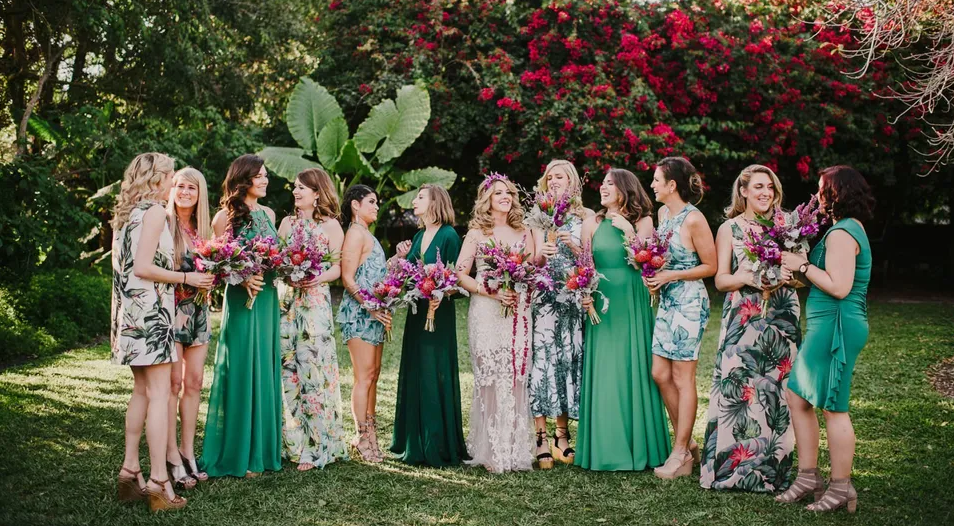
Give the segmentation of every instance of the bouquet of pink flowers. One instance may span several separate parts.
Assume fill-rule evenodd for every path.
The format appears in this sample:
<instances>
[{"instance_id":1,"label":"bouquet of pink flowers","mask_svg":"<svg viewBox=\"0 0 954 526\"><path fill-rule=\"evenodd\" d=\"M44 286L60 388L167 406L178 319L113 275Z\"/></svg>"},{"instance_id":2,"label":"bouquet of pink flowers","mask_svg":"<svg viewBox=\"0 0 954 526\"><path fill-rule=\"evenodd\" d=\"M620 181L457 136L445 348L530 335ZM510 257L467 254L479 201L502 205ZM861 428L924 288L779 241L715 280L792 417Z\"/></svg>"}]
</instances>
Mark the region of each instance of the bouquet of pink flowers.
<instances>
[{"instance_id":1,"label":"bouquet of pink flowers","mask_svg":"<svg viewBox=\"0 0 954 526\"><path fill-rule=\"evenodd\" d=\"M411 279L412 287L407 293L406 298L410 303L421 299L425 300L442 299L448 294L456 291L469 296L466 290L458 286L458 278L454 268L445 266L440 257L440 253L438 249L435 263L425 265L423 261L419 261ZM435 321L436 307L429 304L424 329L429 332L435 332Z\"/></svg>"},{"instance_id":2,"label":"bouquet of pink flowers","mask_svg":"<svg viewBox=\"0 0 954 526\"><path fill-rule=\"evenodd\" d=\"M194 247L196 255L196 270L214 275L213 287L226 283L233 286L242 283L250 274L251 263L245 251L245 247L227 231L224 235L208 239L195 238Z\"/></svg>"},{"instance_id":3,"label":"bouquet of pink flowers","mask_svg":"<svg viewBox=\"0 0 954 526\"><path fill-rule=\"evenodd\" d=\"M363 289L358 291L357 296L361 301L364 308L369 311L386 310L392 313L399 307L407 306L416 312L416 303L406 298L416 269L415 265L403 258L395 258L388 262L386 274L382 280L374 285L371 290ZM391 325L386 323L385 328L387 341L392 342Z\"/></svg>"},{"instance_id":4,"label":"bouquet of pink flowers","mask_svg":"<svg viewBox=\"0 0 954 526\"><path fill-rule=\"evenodd\" d=\"M327 238L323 235L319 234L317 238L312 237L301 222L295 222L291 234L282 244L279 256L279 261L275 268L280 279L286 279L293 284L298 284L303 281L316 278L331 266L337 259L337 254L329 250Z\"/></svg>"},{"instance_id":5,"label":"bouquet of pink flowers","mask_svg":"<svg viewBox=\"0 0 954 526\"><path fill-rule=\"evenodd\" d=\"M606 279L604 275L596 271L591 252L587 246L584 249L572 267L568 269L563 288L557 295L557 301L562 302L570 300L580 303L586 298L591 298L595 295L601 296L603 301L601 312L605 314L608 310L609 299L597 289L600 279ZM591 304L586 311L593 325L601 323L601 319L594 305Z\"/></svg>"},{"instance_id":6,"label":"bouquet of pink flowers","mask_svg":"<svg viewBox=\"0 0 954 526\"><path fill-rule=\"evenodd\" d=\"M266 271L274 269L281 264L281 251L279 243L273 236L263 236L259 235L248 241L245 251L251 264L248 271L250 275L263 275ZM257 295L250 297L246 303L246 307L250 310L253 306Z\"/></svg>"},{"instance_id":7,"label":"bouquet of pink flowers","mask_svg":"<svg viewBox=\"0 0 954 526\"><path fill-rule=\"evenodd\" d=\"M657 272L663 269L668 262L670 241L673 234L671 231L662 237L657 230L649 238L643 239L637 236L623 243L627 253L628 262L637 269L641 271L642 276L647 278L655 276ZM651 293L651 307L656 305L658 293Z\"/></svg>"},{"instance_id":8,"label":"bouquet of pink flowers","mask_svg":"<svg viewBox=\"0 0 954 526\"><path fill-rule=\"evenodd\" d=\"M477 247L476 257L484 260L487 265L487 269L483 271L483 285L490 294L495 294L501 290L507 290L515 292L519 295L529 291L531 284L535 284L535 276L537 272L537 267L528 261L524 245L521 243L511 246L504 244L498 244L495 240L491 239ZM502 306L501 316L508 317L515 315L514 307Z\"/></svg>"},{"instance_id":9,"label":"bouquet of pink flowers","mask_svg":"<svg viewBox=\"0 0 954 526\"><path fill-rule=\"evenodd\" d=\"M753 274L756 282L762 284L762 316L766 313L771 293L783 285L782 278L782 251L807 252L809 248L809 241L817 235L825 222L817 197L813 196L809 202L801 204L792 212L785 212L780 208L775 209L772 219L756 216L756 220L761 228L761 232L746 231L743 251L753 265Z\"/></svg>"},{"instance_id":10,"label":"bouquet of pink flowers","mask_svg":"<svg viewBox=\"0 0 954 526\"><path fill-rule=\"evenodd\" d=\"M565 190L560 197L556 197L553 192L545 192L535 191L532 205L528 207L528 211L525 217L525 224L532 228L539 229L547 233L547 241L553 243L556 238L556 230L566 223L570 211L579 199L579 195Z\"/></svg>"}]
</instances>

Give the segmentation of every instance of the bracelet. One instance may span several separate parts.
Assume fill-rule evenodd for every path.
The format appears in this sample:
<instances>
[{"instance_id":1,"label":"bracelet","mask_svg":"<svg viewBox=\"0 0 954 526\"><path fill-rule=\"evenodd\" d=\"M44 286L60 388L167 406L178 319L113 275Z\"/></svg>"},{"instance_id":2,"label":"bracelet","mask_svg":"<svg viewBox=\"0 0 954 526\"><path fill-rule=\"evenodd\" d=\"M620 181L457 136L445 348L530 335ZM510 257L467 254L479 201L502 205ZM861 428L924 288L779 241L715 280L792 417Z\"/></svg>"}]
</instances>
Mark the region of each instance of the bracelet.
<instances>
[{"instance_id":1,"label":"bracelet","mask_svg":"<svg viewBox=\"0 0 954 526\"><path fill-rule=\"evenodd\" d=\"M182 284L185 285L187 280L187 273L183 272L183 279Z\"/></svg>"}]
</instances>

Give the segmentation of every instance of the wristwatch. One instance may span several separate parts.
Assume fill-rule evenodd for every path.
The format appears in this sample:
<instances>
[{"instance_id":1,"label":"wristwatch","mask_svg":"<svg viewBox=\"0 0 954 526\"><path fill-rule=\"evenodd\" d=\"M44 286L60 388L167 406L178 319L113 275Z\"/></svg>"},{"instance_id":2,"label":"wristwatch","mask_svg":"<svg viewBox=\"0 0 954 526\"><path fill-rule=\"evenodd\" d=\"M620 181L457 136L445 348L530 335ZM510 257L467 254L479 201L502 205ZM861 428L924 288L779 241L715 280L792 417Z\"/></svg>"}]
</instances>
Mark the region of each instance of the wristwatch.
<instances>
[{"instance_id":1,"label":"wristwatch","mask_svg":"<svg viewBox=\"0 0 954 526\"><path fill-rule=\"evenodd\" d=\"M809 266L811 265L810 262L806 262L801 265L798 270L799 272L800 273L804 275L807 271Z\"/></svg>"}]
</instances>

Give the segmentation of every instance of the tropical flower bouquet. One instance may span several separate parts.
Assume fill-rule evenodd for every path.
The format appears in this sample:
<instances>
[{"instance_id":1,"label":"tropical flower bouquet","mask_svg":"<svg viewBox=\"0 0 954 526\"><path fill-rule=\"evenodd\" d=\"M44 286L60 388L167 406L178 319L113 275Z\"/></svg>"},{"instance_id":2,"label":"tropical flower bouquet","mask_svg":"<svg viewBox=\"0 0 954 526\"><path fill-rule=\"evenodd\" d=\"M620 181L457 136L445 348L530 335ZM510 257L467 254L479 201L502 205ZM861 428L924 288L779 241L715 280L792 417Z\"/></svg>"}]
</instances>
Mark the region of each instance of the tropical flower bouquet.
<instances>
[{"instance_id":1,"label":"tropical flower bouquet","mask_svg":"<svg viewBox=\"0 0 954 526\"><path fill-rule=\"evenodd\" d=\"M495 294L501 290L508 290L520 294L526 293L534 283L538 268L528 261L524 245L521 243L511 246L491 239L477 247L476 257L484 260L487 266L483 273L483 285L490 294ZM501 315L505 317L515 316L514 306L502 306Z\"/></svg>"},{"instance_id":2,"label":"tropical flower bouquet","mask_svg":"<svg viewBox=\"0 0 954 526\"><path fill-rule=\"evenodd\" d=\"M406 299L412 303L420 299L429 300L436 299L441 300L446 295L456 291L468 296L468 292L458 286L458 278L454 268L445 266L440 257L440 253L438 249L436 263L424 265L423 261L419 261L411 278L412 286L406 295ZM436 306L429 305L424 330L430 332L435 332L435 322Z\"/></svg>"},{"instance_id":3,"label":"tropical flower bouquet","mask_svg":"<svg viewBox=\"0 0 954 526\"><path fill-rule=\"evenodd\" d=\"M793 212L785 212L777 207L771 219L755 216L761 232L746 231L743 251L753 265L753 273L755 281L762 284L762 294L761 313L765 316L772 292L784 285L782 278L782 251L807 252L809 248L809 241L817 235L826 220L815 195L809 202L801 204Z\"/></svg>"},{"instance_id":4,"label":"tropical flower bouquet","mask_svg":"<svg viewBox=\"0 0 954 526\"><path fill-rule=\"evenodd\" d=\"M636 269L641 271L643 277L649 278L655 276L657 272L663 269L668 262L669 256L669 248L672 231L662 237L657 230L649 238L643 239L637 236L623 243L627 253L627 260ZM658 299L658 293L651 293L651 306L655 306Z\"/></svg>"},{"instance_id":5,"label":"tropical flower bouquet","mask_svg":"<svg viewBox=\"0 0 954 526\"><path fill-rule=\"evenodd\" d=\"M209 239L202 239L196 238L194 242L196 270L214 275L213 288L224 283L235 286L243 282L250 274L251 263L245 251L245 247L228 232L223 235Z\"/></svg>"},{"instance_id":6,"label":"tropical flower bouquet","mask_svg":"<svg viewBox=\"0 0 954 526\"><path fill-rule=\"evenodd\" d=\"M263 236L259 235L248 241L245 251L250 261L249 275L263 275L266 271L274 269L283 262L279 242L272 236ZM246 303L246 307L250 310L253 306L257 295L250 297Z\"/></svg>"},{"instance_id":7,"label":"tropical flower bouquet","mask_svg":"<svg viewBox=\"0 0 954 526\"><path fill-rule=\"evenodd\" d=\"M563 226L566 222L570 211L579 198L577 194L566 191L559 197L555 196L553 192L545 192L535 191L532 205L528 207L524 222L530 227L546 232L548 242L555 242L557 229Z\"/></svg>"},{"instance_id":8,"label":"tropical flower bouquet","mask_svg":"<svg viewBox=\"0 0 954 526\"><path fill-rule=\"evenodd\" d=\"M312 237L301 222L295 222L293 229L287 240L282 243L277 265L275 269L279 278L287 280L294 285L316 278L331 266L337 259L337 254L328 249L328 242L324 235L320 235L316 238Z\"/></svg>"},{"instance_id":9,"label":"tropical flower bouquet","mask_svg":"<svg viewBox=\"0 0 954 526\"><path fill-rule=\"evenodd\" d=\"M568 269L563 288L557 295L557 301L562 302L570 300L580 303L586 298L593 298L595 294L601 296L603 301L600 312L606 314L609 304L609 299L597 289L601 279L606 279L604 275L596 271L592 256L589 247L585 247L573 266ZM601 319L594 305L592 304L586 309L590 320L593 325L599 324Z\"/></svg>"},{"instance_id":10,"label":"tropical flower bouquet","mask_svg":"<svg viewBox=\"0 0 954 526\"><path fill-rule=\"evenodd\" d=\"M357 296L361 301L364 308L369 311L384 310L393 313L397 308L405 306L416 312L416 302L408 300L407 293L411 286L411 282L417 267L405 259L395 258L388 262L386 274L382 280L374 285L371 290L363 289L358 290ZM392 342L391 323L385 325L386 338L387 342Z\"/></svg>"}]
</instances>

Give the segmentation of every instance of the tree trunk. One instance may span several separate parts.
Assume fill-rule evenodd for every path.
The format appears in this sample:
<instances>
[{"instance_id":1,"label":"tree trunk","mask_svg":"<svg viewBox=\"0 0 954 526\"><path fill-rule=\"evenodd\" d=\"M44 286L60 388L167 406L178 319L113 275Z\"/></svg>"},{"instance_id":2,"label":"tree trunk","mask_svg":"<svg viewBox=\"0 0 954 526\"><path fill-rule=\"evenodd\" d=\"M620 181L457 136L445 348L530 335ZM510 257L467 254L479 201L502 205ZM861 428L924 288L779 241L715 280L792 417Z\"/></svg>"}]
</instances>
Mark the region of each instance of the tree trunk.
<instances>
[{"instance_id":1,"label":"tree trunk","mask_svg":"<svg viewBox=\"0 0 954 526\"><path fill-rule=\"evenodd\" d=\"M50 50L43 73L37 83L36 89L26 106L23 113L17 135L17 157L21 156L26 153L27 141L27 129L29 119L43 92L44 85L51 75L55 66L59 61L59 57L62 55L64 48L54 50Z\"/></svg>"}]
</instances>

